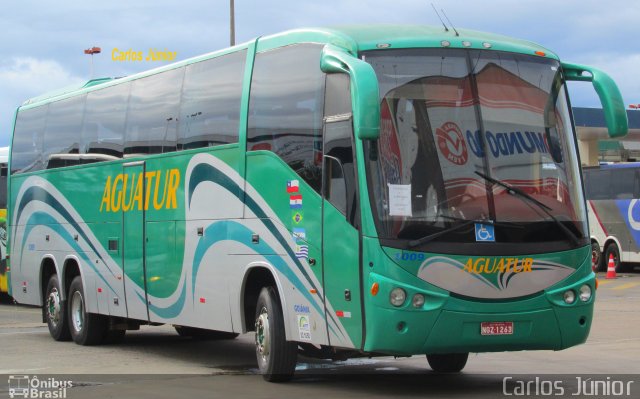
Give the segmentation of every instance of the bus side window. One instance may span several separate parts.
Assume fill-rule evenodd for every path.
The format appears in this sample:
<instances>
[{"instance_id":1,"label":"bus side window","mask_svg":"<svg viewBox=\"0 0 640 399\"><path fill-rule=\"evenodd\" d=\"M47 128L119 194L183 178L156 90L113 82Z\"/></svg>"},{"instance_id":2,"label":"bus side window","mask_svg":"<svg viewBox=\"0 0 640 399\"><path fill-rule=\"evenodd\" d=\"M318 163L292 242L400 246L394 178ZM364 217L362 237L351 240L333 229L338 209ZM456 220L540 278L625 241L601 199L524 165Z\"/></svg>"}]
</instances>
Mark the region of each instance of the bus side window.
<instances>
[{"instance_id":1,"label":"bus side window","mask_svg":"<svg viewBox=\"0 0 640 399\"><path fill-rule=\"evenodd\" d=\"M43 142L43 160L45 169L51 169L78 164L78 157L66 157L67 154L78 154L79 152L86 95L82 95L54 102L49 105L49 111L46 123Z\"/></svg>"},{"instance_id":2,"label":"bus side window","mask_svg":"<svg viewBox=\"0 0 640 399\"><path fill-rule=\"evenodd\" d=\"M82 135L81 154L95 155L97 160L101 154L108 159L109 157L122 158L123 152L125 118L131 83L127 82L89 93L87 98Z\"/></svg>"},{"instance_id":3,"label":"bus side window","mask_svg":"<svg viewBox=\"0 0 640 399\"><path fill-rule=\"evenodd\" d=\"M177 143L177 129L179 106L182 85L185 67L182 67L139 79L133 81L127 114L127 118L125 138L125 156L135 156L141 154L154 154L175 151Z\"/></svg>"},{"instance_id":4,"label":"bus side window","mask_svg":"<svg viewBox=\"0 0 640 399\"><path fill-rule=\"evenodd\" d=\"M279 48L256 54L251 86L247 135L247 151L258 150L266 150L274 152L316 191L320 194L322 183L321 177L322 167L322 123L324 99L324 75L319 69L322 45L306 43Z\"/></svg>"},{"instance_id":5,"label":"bus side window","mask_svg":"<svg viewBox=\"0 0 640 399\"><path fill-rule=\"evenodd\" d=\"M44 132L48 105L44 105L24 111L20 110L17 117L13 141L12 146L11 173L30 172L42 169L42 143Z\"/></svg>"},{"instance_id":6,"label":"bus side window","mask_svg":"<svg viewBox=\"0 0 640 399\"><path fill-rule=\"evenodd\" d=\"M350 87L350 77L345 74L329 74L326 78L325 113L324 122L324 186L323 190L325 198L346 216L347 220L353 225L357 226L356 180L354 161L352 115Z\"/></svg>"},{"instance_id":7,"label":"bus side window","mask_svg":"<svg viewBox=\"0 0 640 399\"><path fill-rule=\"evenodd\" d=\"M242 88L247 50L243 50L186 66L180 110L180 117L178 127L178 150L184 150L203 147L207 147L238 142L238 137Z\"/></svg>"}]
</instances>

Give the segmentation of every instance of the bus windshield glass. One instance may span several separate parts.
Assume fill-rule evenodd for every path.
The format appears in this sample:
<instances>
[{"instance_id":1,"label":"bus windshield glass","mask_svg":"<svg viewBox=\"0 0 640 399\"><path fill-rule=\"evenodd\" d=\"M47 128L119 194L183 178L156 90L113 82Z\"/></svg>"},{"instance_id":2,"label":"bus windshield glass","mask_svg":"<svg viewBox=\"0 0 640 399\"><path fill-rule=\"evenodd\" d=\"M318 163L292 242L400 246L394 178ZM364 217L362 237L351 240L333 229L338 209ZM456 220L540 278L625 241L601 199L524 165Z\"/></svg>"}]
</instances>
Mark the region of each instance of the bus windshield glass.
<instances>
[{"instance_id":1,"label":"bus windshield glass","mask_svg":"<svg viewBox=\"0 0 640 399\"><path fill-rule=\"evenodd\" d=\"M366 144L367 176L379 237L401 247L413 243L433 242L458 244L482 241L474 232L474 222L493 226L495 243L555 242L555 249L567 249L586 244L586 216L577 159L576 147L565 86L558 61L542 57L483 50L433 49L403 49L365 52L362 57L376 70L380 89L381 125L379 141Z\"/></svg>"}]
</instances>

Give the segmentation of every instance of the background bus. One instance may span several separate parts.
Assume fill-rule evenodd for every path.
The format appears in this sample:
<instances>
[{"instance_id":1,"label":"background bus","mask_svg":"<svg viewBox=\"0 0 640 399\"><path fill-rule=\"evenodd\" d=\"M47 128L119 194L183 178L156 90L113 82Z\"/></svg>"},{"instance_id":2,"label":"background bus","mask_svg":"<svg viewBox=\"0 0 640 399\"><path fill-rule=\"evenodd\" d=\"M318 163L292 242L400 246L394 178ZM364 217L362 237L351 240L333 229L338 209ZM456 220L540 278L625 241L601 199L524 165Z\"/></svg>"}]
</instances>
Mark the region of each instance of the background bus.
<instances>
[{"instance_id":1,"label":"background bus","mask_svg":"<svg viewBox=\"0 0 640 399\"><path fill-rule=\"evenodd\" d=\"M634 267L630 263L640 262L640 200L640 163L631 163L604 164L596 167L585 167L583 170L586 198L588 202L588 211L590 231L596 267L598 271L606 271L609 257L613 256L616 272L628 271Z\"/></svg>"},{"instance_id":2,"label":"background bus","mask_svg":"<svg viewBox=\"0 0 640 399\"><path fill-rule=\"evenodd\" d=\"M567 80L589 80L597 85L611 136L626 135L627 119L620 93L611 79L601 71L560 61L554 53L530 42L465 30L457 34L425 26L364 26L286 32L125 78L90 83L71 91L29 100L18 109L11 148L10 234L11 292L17 302L41 306L52 338L93 345L145 324L174 324L180 334L231 338L255 330L257 364L268 381L291 379L298 354L334 359L360 356L425 354L433 370L461 371L470 352L565 348L585 342L590 329L595 286L574 128L567 98Z\"/></svg>"},{"instance_id":3,"label":"background bus","mask_svg":"<svg viewBox=\"0 0 640 399\"><path fill-rule=\"evenodd\" d=\"M9 147L0 148L0 293L8 293L8 283L6 271L6 256L7 234L6 226L7 204L7 188L8 166Z\"/></svg>"}]
</instances>

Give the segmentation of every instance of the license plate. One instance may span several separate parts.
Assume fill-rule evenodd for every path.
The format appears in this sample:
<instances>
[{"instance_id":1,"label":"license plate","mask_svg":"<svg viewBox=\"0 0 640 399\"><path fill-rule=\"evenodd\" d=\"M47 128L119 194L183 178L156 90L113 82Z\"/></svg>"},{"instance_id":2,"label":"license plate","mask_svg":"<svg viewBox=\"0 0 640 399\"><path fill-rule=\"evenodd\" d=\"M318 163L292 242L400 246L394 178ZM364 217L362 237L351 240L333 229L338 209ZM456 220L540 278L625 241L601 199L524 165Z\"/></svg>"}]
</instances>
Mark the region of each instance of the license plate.
<instances>
[{"instance_id":1,"label":"license plate","mask_svg":"<svg viewBox=\"0 0 640 399\"><path fill-rule=\"evenodd\" d=\"M513 322L481 322L481 335L513 335Z\"/></svg>"}]
</instances>

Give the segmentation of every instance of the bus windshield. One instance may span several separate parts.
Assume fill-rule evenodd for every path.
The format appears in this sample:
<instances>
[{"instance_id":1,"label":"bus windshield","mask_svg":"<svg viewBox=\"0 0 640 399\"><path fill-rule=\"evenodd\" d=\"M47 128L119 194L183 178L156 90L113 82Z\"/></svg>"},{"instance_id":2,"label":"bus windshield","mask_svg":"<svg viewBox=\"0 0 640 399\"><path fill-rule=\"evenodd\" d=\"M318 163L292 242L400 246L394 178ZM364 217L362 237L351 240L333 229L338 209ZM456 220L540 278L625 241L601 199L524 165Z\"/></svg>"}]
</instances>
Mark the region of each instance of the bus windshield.
<instances>
[{"instance_id":1,"label":"bus windshield","mask_svg":"<svg viewBox=\"0 0 640 399\"><path fill-rule=\"evenodd\" d=\"M474 222L493 225L496 243L556 242L556 249L567 249L586 244L586 216L577 159L576 148L565 86L558 61L548 58L484 50L430 49L406 49L365 52L364 59L373 66L379 80L381 112L380 139L366 145L368 181L379 237L400 247L427 237L424 241L456 244L480 241L474 232ZM438 248L446 252L446 245Z\"/></svg>"}]
</instances>

